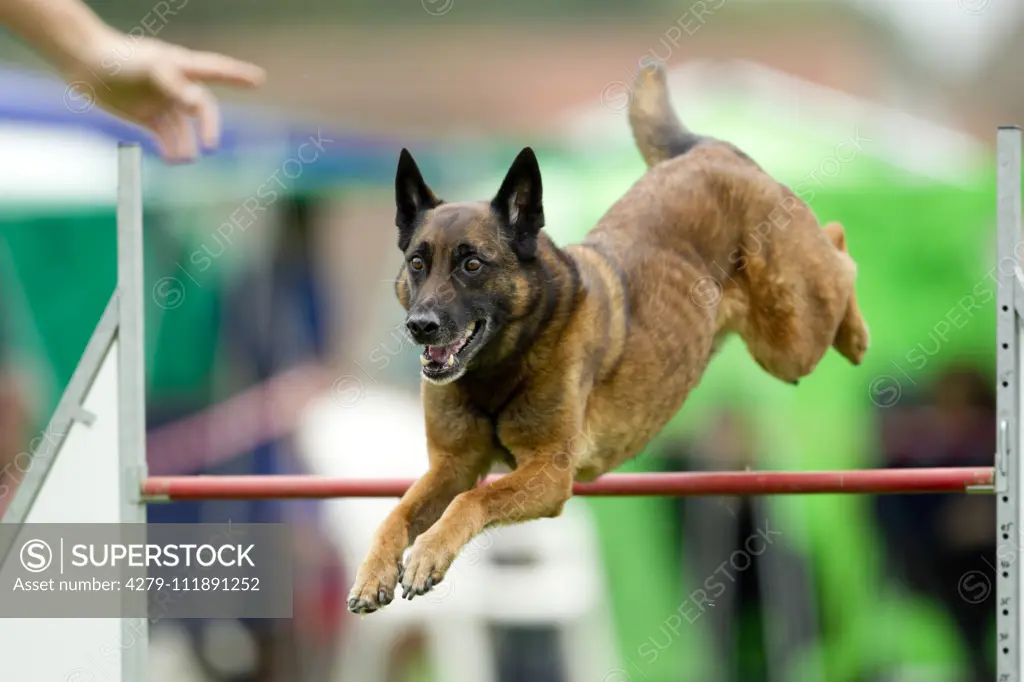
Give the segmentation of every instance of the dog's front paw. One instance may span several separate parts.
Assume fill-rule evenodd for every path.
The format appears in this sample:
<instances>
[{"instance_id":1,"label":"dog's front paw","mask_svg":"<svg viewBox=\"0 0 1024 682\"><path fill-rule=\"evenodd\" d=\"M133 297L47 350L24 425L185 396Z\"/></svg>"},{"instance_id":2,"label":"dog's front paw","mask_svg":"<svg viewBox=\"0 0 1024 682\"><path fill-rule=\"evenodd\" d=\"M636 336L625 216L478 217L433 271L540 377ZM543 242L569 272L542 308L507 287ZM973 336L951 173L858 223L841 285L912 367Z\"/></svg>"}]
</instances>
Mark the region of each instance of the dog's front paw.
<instances>
[{"instance_id":1,"label":"dog's front paw","mask_svg":"<svg viewBox=\"0 0 1024 682\"><path fill-rule=\"evenodd\" d=\"M455 554L441 541L427 533L419 537L414 544L402 569L401 581L404 599L410 600L416 596L425 594L442 581L454 558Z\"/></svg>"},{"instance_id":2,"label":"dog's front paw","mask_svg":"<svg viewBox=\"0 0 1024 682\"><path fill-rule=\"evenodd\" d=\"M359 569L355 583L349 594L348 607L351 612L359 614L372 613L387 605L393 601L401 569L400 559L392 561L381 560L375 554L371 554Z\"/></svg>"}]
</instances>

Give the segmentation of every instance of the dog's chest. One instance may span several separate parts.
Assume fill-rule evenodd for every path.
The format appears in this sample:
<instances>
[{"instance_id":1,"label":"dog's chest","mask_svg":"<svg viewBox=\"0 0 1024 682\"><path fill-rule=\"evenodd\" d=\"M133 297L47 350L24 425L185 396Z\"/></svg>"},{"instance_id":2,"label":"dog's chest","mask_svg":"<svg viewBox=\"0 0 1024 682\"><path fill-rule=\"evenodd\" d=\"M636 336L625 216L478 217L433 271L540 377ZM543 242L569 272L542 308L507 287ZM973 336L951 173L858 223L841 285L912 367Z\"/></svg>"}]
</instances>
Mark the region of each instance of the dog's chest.
<instances>
[{"instance_id":1,"label":"dog's chest","mask_svg":"<svg viewBox=\"0 0 1024 682\"><path fill-rule=\"evenodd\" d=\"M475 411L488 416L491 420L496 422L501 413L521 394L523 383L516 377L494 377L487 381L466 382L464 389L467 402Z\"/></svg>"}]
</instances>

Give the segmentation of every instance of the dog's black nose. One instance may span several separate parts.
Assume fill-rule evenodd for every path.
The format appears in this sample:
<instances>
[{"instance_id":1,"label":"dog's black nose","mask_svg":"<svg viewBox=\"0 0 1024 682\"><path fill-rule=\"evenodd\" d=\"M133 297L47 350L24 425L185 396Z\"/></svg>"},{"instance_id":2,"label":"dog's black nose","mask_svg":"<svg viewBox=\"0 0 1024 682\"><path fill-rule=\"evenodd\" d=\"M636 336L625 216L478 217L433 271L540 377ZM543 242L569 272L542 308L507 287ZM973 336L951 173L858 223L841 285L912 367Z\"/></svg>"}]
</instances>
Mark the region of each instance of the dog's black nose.
<instances>
[{"instance_id":1,"label":"dog's black nose","mask_svg":"<svg viewBox=\"0 0 1024 682\"><path fill-rule=\"evenodd\" d=\"M433 311L416 313L409 316L406 323L409 331L416 340L426 339L435 334L441 327L439 316Z\"/></svg>"}]
</instances>

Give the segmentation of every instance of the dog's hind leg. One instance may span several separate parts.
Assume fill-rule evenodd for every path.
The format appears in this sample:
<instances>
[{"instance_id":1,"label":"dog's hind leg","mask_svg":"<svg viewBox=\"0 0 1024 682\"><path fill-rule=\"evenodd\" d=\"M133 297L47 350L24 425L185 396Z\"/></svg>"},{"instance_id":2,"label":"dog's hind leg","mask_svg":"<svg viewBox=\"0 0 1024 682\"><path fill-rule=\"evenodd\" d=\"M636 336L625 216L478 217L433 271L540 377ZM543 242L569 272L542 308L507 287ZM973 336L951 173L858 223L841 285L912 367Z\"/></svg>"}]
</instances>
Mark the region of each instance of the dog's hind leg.
<instances>
[{"instance_id":1,"label":"dog's hind leg","mask_svg":"<svg viewBox=\"0 0 1024 682\"><path fill-rule=\"evenodd\" d=\"M759 254L749 258L743 272L748 282L749 303L746 316L740 328L740 334L753 358L766 372L787 383L796 385L799 380L812 372L834 341L836 329L844 310L840 299L830 302L816 291L807 271L791 265L779 267L785 261L774 254Z\"/></svg>"},{"instance_id":2,"label":"dog's hind leg","mask_svg":"<svg viewBox=\"0 0 1024 682\"><path fill-rule=\"evenodd\" d=\"M860 365L869 346L870 338L868 327L860 312L854 288L851 284L847 307L843 318L837 330L833 344L834 348L854 365ZM831 222L824 227L824 231L837 250L844 254L856 270L856 265L848 254L844 229L839 222Z\"/></svg>"},{"instance_id":3,"label":"dog's hind leg","mask_svg":"<svg viewBox=\"0 0 1024 682\"><path fill-rule=\"evenodd\" d=\"M803 333L795 323L796 318L792 318L788 321L770 320L752 320L743 336L747 348L756 363L768 373L784 382L794 385L799 384L799 379L810 374L819 362L827 346Z\"/></svg>"}]
</instances>

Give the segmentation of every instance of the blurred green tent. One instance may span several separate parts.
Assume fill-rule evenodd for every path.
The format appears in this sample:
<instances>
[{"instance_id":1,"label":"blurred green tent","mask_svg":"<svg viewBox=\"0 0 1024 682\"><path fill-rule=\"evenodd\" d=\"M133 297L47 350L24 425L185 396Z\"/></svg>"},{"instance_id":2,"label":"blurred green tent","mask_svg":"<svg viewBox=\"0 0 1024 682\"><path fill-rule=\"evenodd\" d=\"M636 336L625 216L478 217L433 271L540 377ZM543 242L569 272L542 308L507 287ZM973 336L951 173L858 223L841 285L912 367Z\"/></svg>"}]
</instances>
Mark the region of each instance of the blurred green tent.
<instances>
[{"instance_id":1,"label":"blurred green tent","mask_svg":"<svg viewBox=\"0 0 1024 682\"><path fill-rule=\"evenodd\" d=\"M994 158L988 148L960 132L747 62L694 62L668 74L674 105L690 129L735 143L808 202L822 221L838 220L846 227L849 247L859 266L858 296L873 337L865 364L855 369L833 351L797 389L773 379L756 366L737 339L725 347L668 431L684 435L720 405L740 406L759 426L760 468L813 469L875 467L875 403L890 404L903 392L913 391L947 360L968 356L990 370L994 340L994 241L995 211ZM792 496L770 500L771 522L813 565L825 640L777 679L852 680L872 671L916 668L936 682L952 678L964 654L952 624L943 613L906 595L884 569L882 551L867 496ZM654 682L706 679L700 625L684 625L678 642L647 664L638 652L687 598L672 540L667 499L590 500L602 530L623 655L630 665L630 679ZM633 143L626 116L632 73L625 71L586 107L565 117L563 136L535 147L542 166L547 231L561 244L578 240L645 170ZM457 193L462 199L493 195L518 147L502 149L493 177ZM625 470L643 470L649 465L642 456Z\"/></svg>"}]
</instances>

